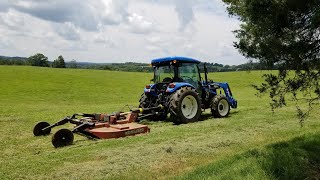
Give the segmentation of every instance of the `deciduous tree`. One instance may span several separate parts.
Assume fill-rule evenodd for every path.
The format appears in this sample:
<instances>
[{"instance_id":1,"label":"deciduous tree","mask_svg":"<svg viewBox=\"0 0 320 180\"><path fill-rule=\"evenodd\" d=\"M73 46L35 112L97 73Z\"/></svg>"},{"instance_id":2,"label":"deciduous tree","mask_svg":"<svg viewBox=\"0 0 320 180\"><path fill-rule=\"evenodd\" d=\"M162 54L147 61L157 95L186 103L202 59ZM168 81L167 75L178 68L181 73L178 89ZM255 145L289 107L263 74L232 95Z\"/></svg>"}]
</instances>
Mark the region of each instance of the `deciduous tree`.
<instances>
[{"instance_id":1,"label":"deciduous tree","mask_svg":"<svg viewBox=\"0 0 320 180\"><path fill-rule=\"evenodd\" d=\"M272 109L286 105L286 101L290 95L295 101L299 116L302 121L307 116L314 105L319 104L320 98L320 88L319 84L320 74L320 27L320 0L223 0L227 5L227 9L230 15L237 17L242 23L239 30L234 31L238 40L234 45L245 57L256 59L262 63L271 66L277 65L280 69L278 74L264 74L265 82L255 88L261 93L269 92L272 101L271 105ZM304 109L302 107L305 102L308 108Z\"/></svg>"},{"instance_id":2,"label":"deciduous tree","mask_svg":"<svg viewBox=\"0 0 320 180\"><path fill-rule=\"evenodd\" d=\"M36 66L49 67L49 62L47 57L40 53L38 53L34 55L29 57L28 59L28 63L33 66Z\"/></svg>"}]
</instances>

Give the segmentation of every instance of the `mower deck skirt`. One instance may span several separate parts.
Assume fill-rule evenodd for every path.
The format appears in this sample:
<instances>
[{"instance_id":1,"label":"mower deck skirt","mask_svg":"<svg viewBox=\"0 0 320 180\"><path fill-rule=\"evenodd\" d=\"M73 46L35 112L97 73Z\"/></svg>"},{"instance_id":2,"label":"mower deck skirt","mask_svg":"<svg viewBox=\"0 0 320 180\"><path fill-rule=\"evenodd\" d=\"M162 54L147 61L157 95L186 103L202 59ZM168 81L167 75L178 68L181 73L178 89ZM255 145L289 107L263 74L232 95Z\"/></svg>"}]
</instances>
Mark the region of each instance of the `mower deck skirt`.
<instances>
[{"instance_id":1,"label":"mower deck skirt","mask_svg":"<svg viewBox=\"0 0 320 180\"><path fill-rule=\"evenodd\" d=\"M90 133L101 139L118 138L120 137L131 136L142 133L146 133L150 131L150 130L147 125L144 125L136 123L119 124L111 125L102 123L98 123L97 125L96 123L96 128L85 130Z\"/></svg>"}]
</instances>

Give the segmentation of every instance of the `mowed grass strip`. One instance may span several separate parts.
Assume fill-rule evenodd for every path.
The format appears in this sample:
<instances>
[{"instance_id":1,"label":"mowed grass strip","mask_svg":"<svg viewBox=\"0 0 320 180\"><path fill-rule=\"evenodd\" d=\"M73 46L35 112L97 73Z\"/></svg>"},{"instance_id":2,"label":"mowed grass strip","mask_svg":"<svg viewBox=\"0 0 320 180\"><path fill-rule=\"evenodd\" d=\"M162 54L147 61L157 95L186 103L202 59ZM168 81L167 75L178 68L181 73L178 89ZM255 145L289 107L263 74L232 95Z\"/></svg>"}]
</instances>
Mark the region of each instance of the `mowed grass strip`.
<instances>
[{"instance_id":1,"label":"mowed grass strip","mask_svg":"<svg viewBox=\"0 0 320 180\"><path fill-rule=\"evenodd\" d=\"M192 172L175 179L190 179L194 180L199 179L320 179L320 158L319 154L320 150L320 133L315 133L313 134L307 134L299 136L287 141L283 141L275 143L259 148L255 148L244 153L238 154L214 163L198 168Z\"/></svg>"},{"instance_id":2,"label":"mowed grass strip","mask_svg":"<svg viewBox=\"0 0 320 180\"><path fill-rule=\"evenodd\" d=\"M278 177L271 174L272 169L262 168L255 161L266 161L265 166L274 161L268 157L269 147L280 142L288 142L297 137L313 138L319 131L319 112L314 112L302 129L295 116L295 107L290 105L282 110L277 110L275 114L270 112L268 97L257 98L250 84L257 84L262 82L261 76L264 72L257 71L249 72L210 73L208 78L218 81L229 83L232 91L239 104L239 108L231 110L230 117L223 119L213 119L209 111L203 113L202 121L194 123L176 126L169 122L149 122L151 130L149 134L117 139L92 141L76 135L74 145L68 147L56 149L51 146L51 135L44 137L34 137L32 133L33 126L39 121L45 120L51 123L76 112L111 112L120 110L127 104L136 106L145 85L149 83L152 77L152 73L135 73L93 70L61 69L30 67L0 66L0 151L0 177L4 179L77 179L164 179L180 176L187 179L198 178L220 179L224 177L238 178L265 177ZM258 151L265 155L262 159L255 160L256 156L250 157L250 152ZM247 173L238 173L245 171L251 164L255 164L254 168ZM310 172L306 175L314 178L314 172ZM72 128L70 124L60 128ZM238 167L238 163L240 168L228 168L229 166ZM225 176L225 174L236 174L233 176ZM55 127L52 133L60 129Z\"/></svg>"}]
</instances>

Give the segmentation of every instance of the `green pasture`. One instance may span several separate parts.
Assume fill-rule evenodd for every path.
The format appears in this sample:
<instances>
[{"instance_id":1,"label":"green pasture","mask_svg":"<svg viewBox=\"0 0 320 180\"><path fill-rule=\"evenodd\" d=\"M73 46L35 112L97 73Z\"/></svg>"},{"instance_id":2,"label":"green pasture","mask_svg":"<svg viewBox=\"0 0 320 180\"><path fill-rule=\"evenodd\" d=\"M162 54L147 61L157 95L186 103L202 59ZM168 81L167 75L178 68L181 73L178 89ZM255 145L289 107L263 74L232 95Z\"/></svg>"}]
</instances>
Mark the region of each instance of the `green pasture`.
<instances>
[{"instance_id":1,"label":"green pasture","mask_svg":"<svg viewBox=\"0 0 320 180\"><path fill-rule=\"evenodd\" d=\"M229 82L232 91L238 102L238 109L232 109L229 117L222 119L213 119L209 110L203 113L201 121L194 123L178 125L168 122L147 122L152 130L149 134L110 140L92 140L76 135L74 144L67 147L55 149L51 143L51 135L44 137L34 137L32 133L33 126L39 121L47 121L52 124L59 119L77 112L105 112L109 113L120 110L128 111L127 105L137 106L141 94L145 85L149 83L152 77L152 73L134 73L96 70L44 68L36 67L0 66L0 179L315 179L320 178L320 124L319 107L316 107L302 128L295 114L295 106L290 102L287 107L278 110L273 114L270 109L268 96L260 98L255 96L256 91L250 85L262 83L262 71L242 72L210 73L209 78L216 81ZM65 125L64 128L71 128L73 125ZM54 128L51 133L55 132L60 128Z\"/></svg>"}]
</instances>

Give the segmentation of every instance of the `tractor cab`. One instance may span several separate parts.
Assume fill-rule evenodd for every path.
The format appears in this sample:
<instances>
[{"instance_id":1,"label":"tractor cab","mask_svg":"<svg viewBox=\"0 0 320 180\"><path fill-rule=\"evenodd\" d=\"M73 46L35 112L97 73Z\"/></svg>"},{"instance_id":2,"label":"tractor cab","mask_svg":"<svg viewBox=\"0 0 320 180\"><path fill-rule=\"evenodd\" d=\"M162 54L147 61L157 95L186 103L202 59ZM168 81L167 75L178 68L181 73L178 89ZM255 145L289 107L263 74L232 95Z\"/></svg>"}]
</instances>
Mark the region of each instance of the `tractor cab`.
<instances>
[{"instance_id":1,"label":"tractor cab","mask_svg":"<svg viewBox=\"0 0 320 180\"><path fill-rule=\"evenodd\" d=\"M182 57L166 57L168 58L163 58L152 60L152 62L151 63L154 69L154 76L153 80L156 85L161 89L165 89L171 92L176 88L173 87L179 87L184 86L187 84L186 83L191 85L197 89L197 90L201 90L200 84L201 80L201 78L199 70L198 65L200 61L190 58Z\"/></svg>"}]
</instances>

